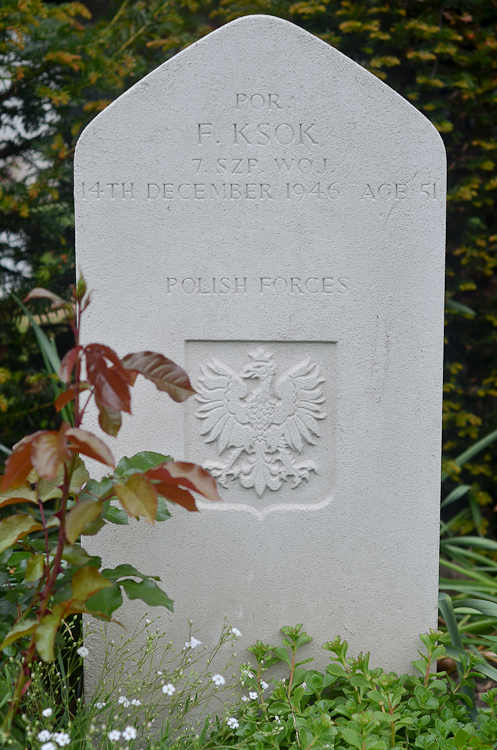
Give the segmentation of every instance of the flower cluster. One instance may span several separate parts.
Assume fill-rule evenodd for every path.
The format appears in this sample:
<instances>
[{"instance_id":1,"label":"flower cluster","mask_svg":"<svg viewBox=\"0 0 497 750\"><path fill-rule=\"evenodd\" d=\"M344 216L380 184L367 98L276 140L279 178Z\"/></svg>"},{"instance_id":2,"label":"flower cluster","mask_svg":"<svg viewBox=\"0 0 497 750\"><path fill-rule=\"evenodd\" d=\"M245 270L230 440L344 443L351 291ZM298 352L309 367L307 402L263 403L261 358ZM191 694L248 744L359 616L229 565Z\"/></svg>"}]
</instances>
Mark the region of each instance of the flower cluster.
<instances>
[{"instance_id":1,"label":"flower cluster","mask_svg":"<svg viewBox=\"0 0 497 750\"><path fill-rule=\"evenodd\" d=\"M241 637L242 637L242 632L241 634L240 630L235 627L231 627L231 631L230 629L231 634L238 638Z\"/></svg>"},{"instance_id":2,"label":"flower cluster","mask_svg":"<svg viewBox=\"0 0 497 750\"><path fill-rule=\"evenodd\" d=\"M192 636L190 640L185 643L184 650L189 649L193 649L202 644L202 642L194 637Z\"/></svg>"},{"instance_id":3,"label":"flower cluster","mask_svg":"<svg viewBox=\"0 0 497 750\"><path fill-rule=\"evenodd\" d=\"M236 729L239 727L239 723L237 719L235 717L231 717L227 719L227 723L230 728L232 729Z\"/></svg>"}]
</instances>

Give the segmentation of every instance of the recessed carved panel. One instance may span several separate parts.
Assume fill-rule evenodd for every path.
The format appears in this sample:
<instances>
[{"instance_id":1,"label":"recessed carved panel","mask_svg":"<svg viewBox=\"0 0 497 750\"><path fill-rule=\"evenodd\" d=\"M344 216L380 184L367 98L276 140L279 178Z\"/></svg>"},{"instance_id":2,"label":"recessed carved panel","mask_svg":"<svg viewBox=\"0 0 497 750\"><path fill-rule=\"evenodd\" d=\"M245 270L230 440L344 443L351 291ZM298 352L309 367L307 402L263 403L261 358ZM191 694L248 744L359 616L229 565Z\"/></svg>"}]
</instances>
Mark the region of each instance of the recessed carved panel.
<instances>
[{"instance_id":1,"label":"recessed carved panel","mask_svg":"<svg viewBox=\"0 0 497 750\"><path fill-rule=\"evenodd\" d=\"M335 368L335 346L327 342L223 342L189 341L187 345L187 368L192 377L198 396L190 400L187 411L187 454L211 472L218 482L224 503L205 506L212 510L245 510L260 518L275 510L311 510L331 501L334 478Z\"/></svg>"}]
</instances>

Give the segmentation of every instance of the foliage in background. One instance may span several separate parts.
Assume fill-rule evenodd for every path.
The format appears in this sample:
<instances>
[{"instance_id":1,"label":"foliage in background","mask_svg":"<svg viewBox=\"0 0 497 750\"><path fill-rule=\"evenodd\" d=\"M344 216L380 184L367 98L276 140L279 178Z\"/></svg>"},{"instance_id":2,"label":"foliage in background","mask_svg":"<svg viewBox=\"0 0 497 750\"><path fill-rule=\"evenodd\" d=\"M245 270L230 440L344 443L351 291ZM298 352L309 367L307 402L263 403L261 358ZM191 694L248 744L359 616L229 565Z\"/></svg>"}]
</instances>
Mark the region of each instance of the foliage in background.
<instances>
[{"instance_id":1,"label":"foliage in background","mask_svg":"<svg viewBox=\"0 0 497 750\"><path fill-rule=\"evenodd\" d=\"M107 10L100 19L92 22L87 8L81 3L51 3L38 0L4 0L0 5L0 405L0 443L9 447L35 428L54 428L58 423L53 417L51 385L35 342L25 335L26 321L8 292L14 289L21 297L36 283L63 295L74 279L73 152L79 133L91 119L135 81L203 33L196 13L198 0L135 0L102 4ZM71 345L67 325L53 320L47 332L56 338L59 351L63 354ZM40 304L39 313L47 308Z\"/></svg>"},{"instance_id":2,"label":"foliage in background","mask_svg":"<svg viewBox=\"0 0 497 750\"><path fill-rule=\"evenodd\" d=\"M115 636L115 628L104 627L98 634L102 641L103 659L98 680L90 696L86 695L84 705L78 692L71 688L71 678L80 672L83 659L92 662L94 654L76 638L70 659L37 664L33 672L33 680L28 694L22 698L22 714L18 716L8 744L9 750L23 750L27 746L37 750L52 741L56 748L69 744L71 750L105 750L121 747L155 749L168 745L182 733L201 732L204 721L199 711L207 706L220 711L234 702L234 676L230 671L236 654L233 650L242 634L226 623L217 642L210 651L204 647L189 622L188 639L185 644L173 644L167 632L160 632L160 616L152 621L144 616L131 634ZM14 676L20 665L19 658L12 658L0 675L0 699L9 693L13 680L8 678L7 671ZM91 630L85 632L85 642L91 644L98 632Z\"/></svg>"},{"instance_id":3,"label":"foliage in background","mask_svg":"<svg viewBox=\"0 0 497 750\"><path fill-rule=\"evenodd\" d=\"M496 690L488 691L482 698L489 708L474 712L470 697L462 691L474 686L476 659L468 656L458 685L443 673L436 673L436 660L444 654L444 647L437 645L438 632L421 636L423 650L414 665L421 676L397 675L369 666L369 654L351 658L347 655L348 643L337 638L323 645L329 653L331 662L323 673L301 666L312 659L297 660L299 648L312 639L299 626L281 628L285 636L280 647L269 647L260 641L248 649L256 659L257 666L243 665L242 680L245 692L240 703L225 718L210 717L201 735L188 733L176 743L175 750L218 750L222 748L245 748L252 750L386 750L390 748L423 748L427 750L492 749L497 741ZM286 676L282 679L270 679L268 670L277 662L285 666Z\"/></svg>"},{"instance_id":4,"label":"foliage in background","mask_svg":"<svg viewBox=\"0 0 497 750\"><path fill-rule=\"evenodd\" d=\"M497 5L486 0L361 0L167 0L101 1L102 17L92 21L84 5L22 0L5 0L0 11L0 64L3 74L3 90L0 94L0 122L7 135L0 149L0 285L22 291L28 275L62 294L74 272L72 188L72 159L75 142L85 124L132 83L185 46L225 22L250 13L272 14L291 20L342 51L405 96L435 124L444 139L448 152L447 325L446 372L444 412L444 451L451 484L449 491L462 482L471 489L451 507L457 510L453 533L487 535L497 497L496 446L491 446L462 470L449 459L497 427L496 284L494 270L497 260L497 92ZM0 442L10 446L38 423L45 428L55 424L48 409L51 388L36 349L19 331L20 316L13 300L6 296L0 299ZM62 352L68 345L60 323L50 326Z\"/></svg>"},{"instance_id":5,"label":"foliage in background","mask_svg":"<svg viewBox=\"0 0 497 750\"><path fill-rule=\"evenodd\" d=\"M140 453L131 458L123 457L116 467L111 451L102 440L81 427L85 411L92 399L98 408L100 428L109 435L116 436L120 430L123 413L131 414L131 389L140 374L177 402L183 402L194 393L186 373L172 361L157 353L146 351L130 354L121 359L111 348L99 343L80 345L81 319L90 302L84 281L81 277L78 284L71 286L72 303L42 288L34 288L25 300L44 298L51 301L54 308L66 310L74 337L74 345L60 362L58 377L64 387L55 400L56 411L67 415L58 430L39 430L21 440L8 458L0 488L0 507L8 512L0 522L0 572L4 589L0 600L9 610L0 627L4 631L0 650L8 656L21 651L20 667L0 734L0 741L8 735L24 694L30 685L33 666L37 659L46 662L55 660L55 640L71 615L86 613L109 620L122 603L122 589L129 599L141 599L150 606L164 606L172 609L172 602L155 582L159 578L141 573L128 564L101 570L101 557L89 555L80 545L80 535L96 535L107 523L128 524L127 517L144 519L151 524L168 518L166 499L193 511L197 510L192 490L211 500L220 500L214 479L201 467L191 463L177 462L157 453ZM90 479L80 456L90 457L114 471L99 482ZM124 511L112 503L118 501Z\"/></svg>"}]
</instances>

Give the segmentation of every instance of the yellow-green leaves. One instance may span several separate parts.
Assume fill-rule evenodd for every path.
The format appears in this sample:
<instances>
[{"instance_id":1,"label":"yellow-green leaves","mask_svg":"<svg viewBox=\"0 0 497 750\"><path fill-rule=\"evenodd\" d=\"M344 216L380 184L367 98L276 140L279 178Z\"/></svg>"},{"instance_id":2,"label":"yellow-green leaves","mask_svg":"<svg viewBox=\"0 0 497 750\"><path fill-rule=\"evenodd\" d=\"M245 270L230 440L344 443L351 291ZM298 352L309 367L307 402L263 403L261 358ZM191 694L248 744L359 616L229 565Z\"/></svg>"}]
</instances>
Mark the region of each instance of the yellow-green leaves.
<instances>
[{"instance_id":1,"label":"yellow-green leaves","mask_svg":"<svg viewBox=\"0 0 497 750\"><path fill-rule=\"evenodd\" d=\"M41 659L46 662L54 660L54 646L55 636L62 620L64 609L63 605L56 605L50 614L44 616L36 628L35 637L36 648Z\"/></svg>"},{"instance_id":2,"label":"yellow-green leaves","mask_svg":"<svg viewBox=\"0 0 497 750\"><path fill-rule=\"evenodd\" d=\"M44 555L40 554L34 554L28 559L25 580L27 582L34 582L40 579L44 572L44 567L45 559Z\"/></svg>"},{"instance_id":3,"label":"yellow-green leaves","mask_svg":"<svg viewBox=\"0 0 497 750\"><path fill-rule=\"evenodd\" d=\"M15 543L19 539L25 536L32 531L43 529L42 525L29 515L20 514L6 518L0 522L0 553Z\"/></svg>"},{"instance_id":4,"label":"yellow-green leaves","mask_svg":"<svg viewBox=\"0 0 497 750\"><path fill-rule=\"evenodd\" d=\"M135 473L127 480L125 484L120 483L116 484L114 488L117 495L123 506L129 515L133 517L144 516L146 521L153 525L157 509L157 498L156 491L146 477L139 473Z\"/></svg>"},{"instance_id":5,"label":"yellow-green leaves","mask_svg":"<svg viewBox=\"0 0 497 750\"><path fill-rule=\"evenodd\" d=\"M72 544L78 539L87 523L89 523L97 518L101 513L103 509L103 504L99 501L95 501L91 499L82 500L71 509L66 518L66 536L68 541Z\"/></svg>"},{"instance_id":6,"label":"yellow-green leaves","mask_svg":"<svg viewBox=\"0 0 497 750\"><path fill-rule=\"evenodd\" d=\"M14 625L9 631L3 642L0 645L0 650L2 650L20 638L24 636L32 634L35 630L37 625L36 620L22 620Z\"/></svg>"},{"instance_id":7,"label":"yellow-green leaves","mask_svg":"<svg viewBox=\"0 0 497 750\"><path fill-rule=\"evenodd\" d=\"M84 603L90 597L102 589L112 586L110 581L102 577L100 573L96 568L87 566L75 572L71 585L73 592L73 597L71 601L77 600L79 602Z\"/></svg>"}]
</instances>

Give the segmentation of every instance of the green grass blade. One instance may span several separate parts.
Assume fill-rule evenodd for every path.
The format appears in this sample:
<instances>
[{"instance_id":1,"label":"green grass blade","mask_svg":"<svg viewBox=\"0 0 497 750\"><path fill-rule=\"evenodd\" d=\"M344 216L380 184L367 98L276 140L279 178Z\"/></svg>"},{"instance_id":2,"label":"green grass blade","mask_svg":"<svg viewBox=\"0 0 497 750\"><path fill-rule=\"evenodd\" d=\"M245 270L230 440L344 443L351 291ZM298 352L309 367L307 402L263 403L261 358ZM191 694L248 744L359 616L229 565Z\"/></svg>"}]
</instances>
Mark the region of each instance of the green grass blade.
<instances>
[{"instance_id":1,"label":"green grass blade","mask_svg":"<svg viewBox=\"0 0 497 750\"><path fill-rule=\"evenodd\" d=\"M454 612L451 597L444 593L440 593L438 599L439 609L446 624L451 640L452 645L455 649L464 650L463 644L457 622ZM470 712L472 719L476 719L476 707L475 697L473 689L468 686L463 686L461 689L462 692L470 697L473 707ZM456 656L456 663L458 671L461 677L462 672L460 664Z\"/></svg>"},{"instance_id":2,"label":"green grass blade","mask_svg":"<svg viewBox=\"0 0 497 750\"><path fill-rule=\"evenodd\" d=\"M12 452L12 450L0 443L0 450L6 454L6 455L10 455Z\"/></svg>"},{"instance_id":3,"label":"green grass blade","mask_svg":"<svg viewBox=\"0 0 497 750\"><path fill-rule=\"evenodd\" d=\"M463 496L471 489L471 485L462 485L457 487L453 490L446 496L442 502L441 506L442 508L454 502L459 499Z\"/></svg>"},{"instance_id":4,"label":"green grass blade","mask_svg":"<svg viewBox=\"0 0 497 750\"><path fill-rule=\"evenodd\" d=\"M60 359L55 347L45 334L39 325L38 325L29 311L18 297L12 291L11 294L12 297L27 316L31 324L37 340L40 351L44 360L47 372L52 373L58 376L60 369Z\"/></svg>"},{"instance_id":5,"label":"green grass blade","mask_svg":"<svg viewBox=\"0 0 497 750\"><path fill-rule=\"evenodd\" d=\"M454 461L458 466L462 466L477 454L497 439L497 429L477 442L471 447L458 456ZM443 472L441 480L443 482L449 477L449 473Z\"/></svg>"},{"instance_id":6,"label":"green grass blade","mask_svg":"<svg viewBox=\"0 0 497 750\"><path fill-rule=\"evenodd\" d=\"M462 537L451 537L450 540L441 540L442 545L448 542L453 545L469 546L492 551L497 551L497 542L487 538L468 536Z\"/></svg>"}]
</instances>

